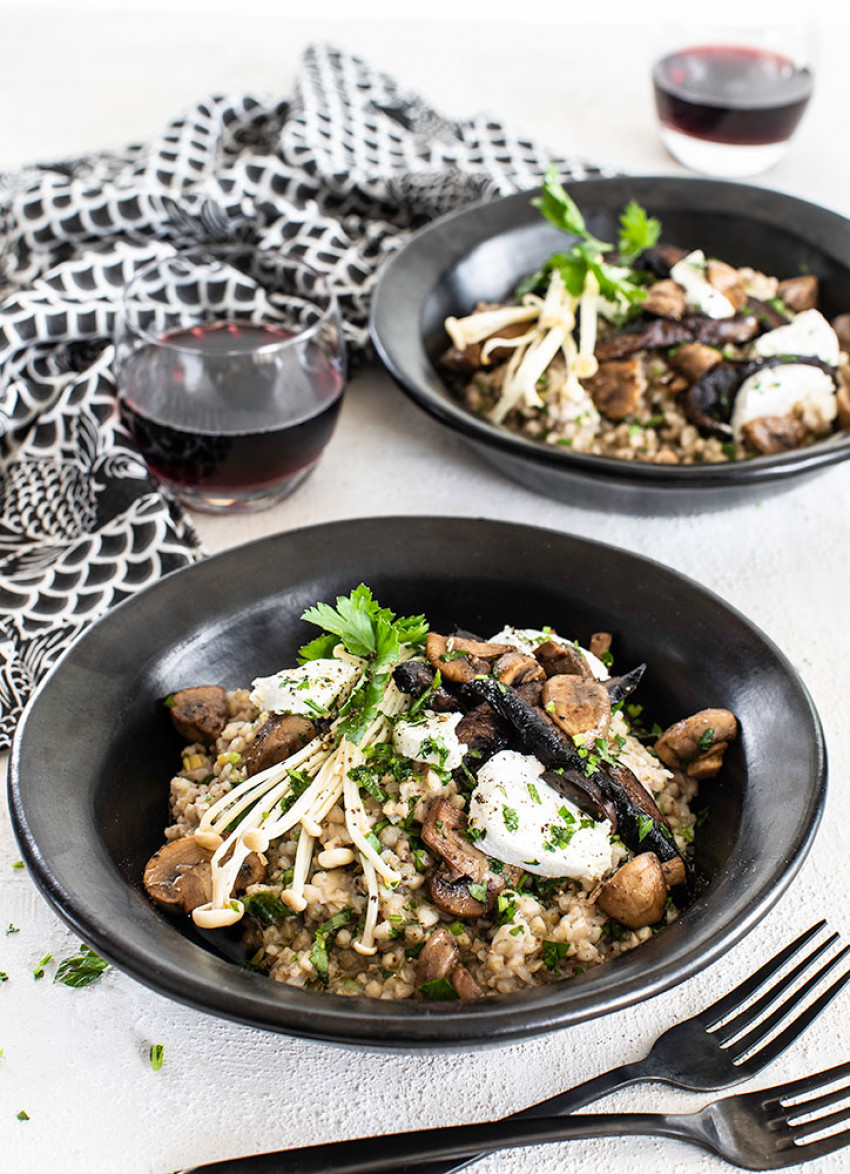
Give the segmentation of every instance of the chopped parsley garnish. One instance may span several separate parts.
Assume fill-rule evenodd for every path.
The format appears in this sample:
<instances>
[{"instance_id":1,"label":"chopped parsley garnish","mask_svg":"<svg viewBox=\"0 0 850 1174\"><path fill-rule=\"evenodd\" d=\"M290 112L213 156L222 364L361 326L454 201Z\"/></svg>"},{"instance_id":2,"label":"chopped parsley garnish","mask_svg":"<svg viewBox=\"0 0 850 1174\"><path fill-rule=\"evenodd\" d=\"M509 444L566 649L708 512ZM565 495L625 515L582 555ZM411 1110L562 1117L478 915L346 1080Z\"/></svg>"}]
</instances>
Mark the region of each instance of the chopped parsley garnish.
<instances>
[{"instance_id":1,"label":"chopped parsley garnish","mask_svg":"<svg viewBox=\"0 0 850 1174\"><path fill-rule=\"evenodd\" d=\"M450 751L443 739L438 736L429 736L422 740L420 747L420 753L427 757L435 757L439 766L444 768L449 757Z\"/></svg>"},{"instance_id":2,"label":"chopped parsley garnish","mask_svg":"<svg viewBox=\"0 0 850 1174\"><path fill-rule=\"evenodd\" d=\"M407 959L416 959L424 948L426 943L424 940L405 948L404 952Z\"/></svg>"},{"instance_id":3,"label":"chopped parsley garnish","mask_svg":"<svg viewBox=\"0 0 850 1174\"><path fill-rule=\"evenodd\" d=\"M563 849L568 846L574 834L576 828L561 827L560 825L552 825L549 830L550 840L552 845L551 849L548 842L544 842L544 848L554 851L557 847Z\"/></svg>"},{"instance_id":4,"label":"chopped parsley garnish","mask_svg":"<svg viewBox=\"0 0 850 1174\"><path fill-rule=\"evenodd\" d=\"M390 676L391 666L399 661L402 645L420 645L429 631L424 616L400 617L375 601L369 588L361 584L347 596L337 596L336 608L321 602L303 612L302 619L323 629L342 642L348 652L367 661L364 678L340 709L342 735L350 742L359 745L367 728L376 717ZM299 663L325 655L334 648L327 637L322 637L299 649Z\"/></svg>"},{"instance_id":5,"label":"chopped parsley garnish","mask_svg":"<svg viewBox=\"0 0 850 1174\"><path fill-rule=\"evenodd\" d=\"M457 659L466 657L470 654L464 650L456 649L457 650L452 650L440 655L439 660L443 662L450 662Z\"/></svg>"},{"instance_id":6,"label":"chopped parsley garnish","mask_svg":"<svg viewBox=\"0 0 850 1174\"><path fill-rule=\"evenodd\" d=\"M715 735L715 729L708 726L701 736L698 742L699 751L706 752L711 749Z\"/></svg>"},{"instance_id":7,"label":"chopped parsley garnish","mask_svg":"<svg viewBox=\"0 0 850 1174\"><path fill-rule=\"evenodd\" d=\"M6 931L5 930L6 936L9 936L20 932L20 928L15 926L11 922Z\"/></svg>"},{"instance_id":8,"label":"chopped parsley garnish","mask_svg":"<svg viewBox=\"0 0 850 1174\"><path fill-rule=\"evenodd\" d=\"M149 1050L149 1060L152 1071L158 1071L163 1067L164 1053L164 1045L160 1044L153 1044Z\"/></svg>"},{"instance_id":9,"label":"chopped parsley garnish","mask_svg":"<svg viewBox=\"0 0 850 1174\"><path fill-rule=\"evenodd\" d=\"M487 887L486 882L476 883L473 882L468 885L468 890L473 899L485 905L487 904Z\"/></svg>"},{"instance_id":10,"label":"chopped parsley garnish","mask_svg":"<svg viewBox=\"0 0 850 1174\"><path fill-rule=\"evenodd\" d=\"M6 972L0 971L0 983L4 983L8 981L8 975Z\"/></svg>"},{"instance_id":11,"label":"chopped parsley garnish","mask_svg":"<svg viewBox=\"0 0 850 1174\"><path fill-rule=\"evenodd\" d=\"M24 869L25 865L21 860L13 862L12 868L18 870Z\"/></svg>"},{"instance_id":12,"label":"chopped parsley garnish","mask_svg":"<svg viewBox=\"0 0 850 1174\"><path fill-rule=\"evenodd\" d=\"M517 904L515 898L510 893L503 893L498 896L496 910L497 920L498 924L504 924L513 920L517 910Z\"/></svg>"},{"instance_id":13,"label":"chopped parsley garnish","mask_svg":"<svg viewBox=\"0 0 850 1174\"><path fill-rule=\"evenodd\" d=\"M503 803L502 808L503 819L504 825L509 832L513 832L519 829L519 819L516 810L509 807Z\"/></svg>"},{"instance_id":14,"label":"chopped parsley garnish","mask_svg":"<svg viewBox=\"0 0 850 1174\"><path fill-rule=\"evenodd\" d=\"M354 911L350 908L345 908L323 923L315 930L314 943L309 958L323 984L327 985L329 972L329 962L327 950L332 945L338 931L350 922Z\"/></svg>"},{"instance_id":15,"label":"chopped parsley garnish","mask_svg":"<svg viewBox=\"0 0 850 1174\"><path fill-rule=\"evenodd\" d=\"M694 837L693 826L687 825L679 829L678 836L686 843L692 843Z\"/></svg>"},{"instance_id":16,"label":"chopped parsley garnish","mask_svg":"<svg viewBox=\"0 0 850 1174\"><path fill-rule=\"evenodd\" d=\"M544 940L542 944L542 956L544 963L549 970L554 972L558 970L561 962L570 950L572 946L567 942L560 942L549 940Z\"/></svg>"},{"instance_id":17,"label":"chopped parsley garnish","mask_svg":"<svg viewBox=\"0 0 850 1174\"><path fill-rule=\"evenodd\" d=\"M81 943L79 953L62 960L59 964L53 980L54 984L59 983L75 988L85 987L99 980L104 972L108 967L108 962L84 943Z\"/></svg>"},{"instance_id":18,"label":"chopped parsley garnish","mask_svg":"<svg viewBox=\"0 0 850 1174\"><path fill-rule=\"evenodd\" d=\"M464 833L466 839L472 843L486 839L486 829L480 829L472 826L468 826Z\"/></svg>"},{"instance_id":19,"label":"chopped parsley garnish","mask_svg":"<svg viewBox=\"0 0 850 1174\"><path fill-rule=\"evenodd\" d=\"M287 906L277 895L268 891L259 891L242 897L245 912L250 914L264 926L270 926L283 919L294 916L294 911Z\"/></svg>"},{"instance_id":20,"label":"chopped parsley garnish","mask_svg":"<svg viewBox=\"0 0 850 1174\"><path fill-rule=\"evenodd\" d=\"M35 980L41 979L44 975L44 968L52 959L53 955L48 952L37 964L33 971L33 976Z\"/></svg>"},{"instance_id":21,"label":"chopped parsley garnish","mask_svg":"<svg viewBox=\"0 0 850 1174\"><path fill-rule=\"evenodd\" d=\"M449 931L455 936L461 936L466 932L466 928L462 922L456 920L448 926Z\"/></svg>"},{"instance_id":22,"label":"chopped parsley garnish","mask_svg":"<svg viewBox=\"0 0 850 1174\"><path fill-rule=\"evenodd\" d=\"M165 697L162 704L167 708L173 708L176 704L176 700L174 694L170 694Z\"/></svg>"},{"instance_id":23,"label":"chopped parsley garnish","mask_svg":"<svg viewBox=\"0 0 850 1174\"><path fill-rule=\"evenodd\" d=\"M445 1001L454 1000L459 997L449 980L445 978L440 978L421 984L418 988L421 994L430 1000L435 1001Z\"/></svg>"},{"instance_id":24,"label":"chopped parsley garnish","mask_svg":"<svg viewBox=\"0 0 850 1174\"><path fill-rule=\"evenodd\" d=\"M17 1113L17 1120L22 1121L29 1121L30 1119L29 1115L23 1109Z\"/></svg>"},{"instance_id":25,"label":"chopped parsley garnish","mask_svg":"<svg viewBox=\"0 0 850 1174\"><path fill-rule=\"evenodd\" d=\"M382 789L375 775L368 765L361 765L352 768L348 773L350 778L362 789L380 803L386 802L388 797L387 792Z\"/></svg>"},{"instance_id":26,"label":"chopped parsley garnish","mask_svg":"<svg viewBox=\"0 0 850 1174\"><path fill-rule=\"evenodd\" d=\"M700 828L705 822L708 817L709 813L708 807L704 807L697 813L697 817L695 823L695 828Z\"/></svg>"},{"instance_id":27,"label":"chopped parsley garnish","mask_svg":"<svg viewBox=\"0 0 850 1174\"><path fill-rule=\"evenodd\" d=\"M527 786L528 791L534 801L538 804L542 804L538 789L533 783L529 783Z\"/></svg>"},{"instance_id":28,"label":"chopped parsley garnish","mask_svg":"<svg viewBox=\"0 0 850 1174\"><path fill-rule=\"evenodd\" d=\"M640 815L637 820L638 836L638 841L641 842L652 832L655 826L655 822L651 816L647 815Z\"/></svg>"}]
</instances>

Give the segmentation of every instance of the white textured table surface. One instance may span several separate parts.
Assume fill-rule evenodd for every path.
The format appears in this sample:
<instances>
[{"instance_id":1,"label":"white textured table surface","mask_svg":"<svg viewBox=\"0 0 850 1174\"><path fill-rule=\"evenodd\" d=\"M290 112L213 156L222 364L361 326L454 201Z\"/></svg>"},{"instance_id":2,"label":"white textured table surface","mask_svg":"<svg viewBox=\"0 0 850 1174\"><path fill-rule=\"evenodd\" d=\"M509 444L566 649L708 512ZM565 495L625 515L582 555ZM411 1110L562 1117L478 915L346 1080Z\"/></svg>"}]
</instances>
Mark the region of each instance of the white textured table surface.
<instances>
[{"instance_id":1,"label":"white textured table surface","mask_svg":"<svg viewBox=\"0 0 850 1174\"><path fill-rule=\"evenodd\" d=\"M22 872L5 809L0 817L0 928L12 922L21 932L0 938L0 969L10 974L0 993L0 1169L18 1172L55 1169L65 1174L156 1174L230 1155L385 1130L490 1118L514 1110L623 1061L638 1059L661 1029L708 1003L751 971L781 943L822 915L849 939L847 829L850 818L847 684L850 649L846 618L850 565L848 509L850 466L838 467L793 492L744 508L675 520L596 514L551 502L507 481L407 403L381 373L370 369L351 383L337 433L316 473L286 504L247 519L197 517L199 530L211 553L278 530L348 517L388 513L473 515L509 519L601 538L660 560L712 588L763 627L799 669L823 716L831 762L831 788L824 822L807 864L777 907L728 957L672 992L609 1018L526 1044L462 1055L363 1054L275 1036L218 1021L170 1003L111 969L98 985L79 991L32 979L33 966L47 952L62 957L77 945ZM489 108L560 148L643 173L678 170L655 142L646 77L660 5L645 5L640 14L618 0L575 26L567 10L540 6L521 23L490 4L487 19L470 5L432 6L430 18L402 22L382 3L351 20L342 4L313 3L310 18L293 18L276 5L218 3L26 5L0 0L2 38L0 168L150 136L181 108L210 90L247 89L286 95L302 44L321 35L362 53L424 92L449 115ZM760 181L850 213L850 152L835 149L847 94L848 24L825 4L814 6L822 31L817 95L789 158ZM622 1164L670 1173L723 1169L723 1164L673 1142L623 1140L544 1148L482 1161L481 1174L512 1171L606 1173ZM812 1071L850 1058L850 994L753 1086ZM646 1085L608 1099L611 1109L691 1109L711 1099ZM850 1169L848 1152L806 1168L822 1174ZM165 1063L157 1073L147 1063L151 1043L165 1045Z\"/></svg>"}]
</instances>

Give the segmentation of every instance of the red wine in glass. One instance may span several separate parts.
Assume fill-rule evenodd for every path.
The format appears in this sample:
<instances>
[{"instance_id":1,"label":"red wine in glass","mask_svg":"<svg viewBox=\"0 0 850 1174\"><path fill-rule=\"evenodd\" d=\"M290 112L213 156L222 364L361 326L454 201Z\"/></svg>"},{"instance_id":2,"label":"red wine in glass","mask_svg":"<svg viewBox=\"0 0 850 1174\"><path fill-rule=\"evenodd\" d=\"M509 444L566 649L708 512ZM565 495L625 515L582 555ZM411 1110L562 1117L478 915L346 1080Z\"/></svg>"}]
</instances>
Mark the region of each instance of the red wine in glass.
<instances>
[{"instance_id":1,"label":"red wine in glass","mask_svg":"<svg viewBox=\"0 0 850 1174\"><path fill-rule=\"evenodd\" d=\"M151 471L190 503L215 507L280 498L312 469L332 434L340 408L343 377L339 358L309 339L294 343L296 332L269 325L223 320L171 331L135 350L122 364L118 401L122 418Z\"/></svg>"},{"instance_id":2,"label":"red wine in glass","mask_svg":"<svg viewBox=\"0 0 850 1174\"><path fill-rule=\"evenodd\" d=\"M812 71L783 54L765 48L722 44L692 46L664 56L654 67L653 78L656 104L664 141L673 154L693 169L728 175L749 175L777 161L801 120L813 88Z\"/></svg>"}]
</instances>

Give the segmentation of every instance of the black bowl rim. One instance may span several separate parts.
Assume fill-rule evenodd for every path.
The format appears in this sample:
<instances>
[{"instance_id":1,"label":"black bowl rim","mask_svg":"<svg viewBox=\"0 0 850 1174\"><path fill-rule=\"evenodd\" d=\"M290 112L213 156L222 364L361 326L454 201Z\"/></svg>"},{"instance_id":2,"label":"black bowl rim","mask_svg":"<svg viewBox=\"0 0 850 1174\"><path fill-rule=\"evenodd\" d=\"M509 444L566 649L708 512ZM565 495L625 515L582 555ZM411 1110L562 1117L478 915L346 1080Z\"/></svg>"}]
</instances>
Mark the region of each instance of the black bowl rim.
<instances>
[{"instance_id":1,"label":"black bowl rim","mask_svg":"<svg viewBox=\"0 0 850 1174\"><path fill-rule=\"evenodd\" d=\"M415 272L422 256L443 257L448 267L493 236L492 225L501 231L539 220L539 213L531 208L530 200L541 192L536 188L461 208L440 217L416 232L386 263L375 292L370 315L370 335L379 358L401 390L431 416L477 444L559 472L626 486L644 486L657 490L684 488L696 491L771 482L811 472L850 457L850 428L808 447L776 455L710 465L673 466L633 462L546 445L474 415L450 394L444 400L409 370L404 353L412 337L421 344L419 313L430 288L420 290L416 323L398 311L410 286L409 267ZM727 181L674 176L628 176L575 180L564 184L580 205L595 192L627 183L634 198L650 198L654 185L671 186L685 195L702 193L717 212L736 197L750 206L749 218L785 226L816 217L826 252L830 236L850 239L850 221L838 213L785 193ZM444 244L465 221L478 225L473 241L466 240L462 249ZM846 260L850 269L850 248Z\"/></svg>"},{"instance_id":2,"label":"black bowl rim","mask_svg":"<svg viewBox=\"0 0 850 1174\"><path fill-rule=\"evenodd\" d=\"M32 879L59 916L98 952L143 985L192 1008L250 1026L333 1043L377 1049L422 1048L454 1049L510 1043L611 1013L660 994L704 969L747 934L778 900L798 872L818 830L826 799L827 757L821 721L806 686L779 647L738 610L701 584L653 559L601 542L540 527L482 518L399 515L318 524L260 538L178 570L114 607L87 630L51 669L28 704L13 741L7 788L12 827ZM224 976L237 991L202 980L159 957L151 958L152 943L129 941L91 916L81 902L55 877L27 819L23 762L28 729L45 695L79 647L128 621L153 595L179 592L186 578L215 575L225 563L240 565L245 553L292 542L307 534L319 534L328 549L335 549L334 536L355 527L409 527L412 521L440 526L500 528L506 535L521 532L545 542L562 542L585 551L602 550L663 573L675 588L698 594L759 640L795 689L809 722L807 733L814 768L794 837L774 857L774 862L746 913L731 925L722 923L701 938L698 955L690 948L673 967L665 967L651 982L625 980L611 996L557 984L470 1004L453 1004L450 1016L442 1005L317 994L277 984L220 960ZM570 1006L558 1007L566 990Z\"/></svg>"}]
</instances>

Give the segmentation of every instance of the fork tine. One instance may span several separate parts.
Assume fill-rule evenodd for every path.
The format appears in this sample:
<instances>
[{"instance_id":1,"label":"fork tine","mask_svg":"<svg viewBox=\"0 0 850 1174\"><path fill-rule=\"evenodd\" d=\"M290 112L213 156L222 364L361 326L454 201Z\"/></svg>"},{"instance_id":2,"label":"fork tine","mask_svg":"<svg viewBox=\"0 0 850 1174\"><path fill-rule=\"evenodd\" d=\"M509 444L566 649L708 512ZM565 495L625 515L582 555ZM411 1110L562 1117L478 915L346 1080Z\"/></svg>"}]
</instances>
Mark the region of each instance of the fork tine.
<instances>
[{"instance_id":1,"label":"fork tine","mask_svg":"<svg viewBox=\"0 0 850 1174\"><path fill-rule=\"evenodd\" d=\"M758 990L792 957L826 926L826 920L821 920L790 943L746 980L726 995L695 1016L704 1027L710 1027L733 1012L745 1001Z\"/></svg>"},{"instance_id":2,"label":"fork tine","mask_svg":"<svg viewBox=\"0 0 850 1174\"><path fill-rule=\"evenodd\" d=\"M846 946L823 966L797 990L791 993L787 999L766 1018L747 1034L734 1042L729 1052L734 1052L733 1060L745 1054L760 1042L802 1002L809 993L850 951L850 946Z\"/></svg>"},{"instance_id":3,"label":"fork tine","mask_svg":"<svg viewBox=\"0 0 850 1174\"><path fill-rule=\"evenodd\" d=\"M765 1089L751 1095L755 1096L759 1095L763 1098L762 1103L765 1107L775 1103L780 1103L833 1083L850 1075L850 1062L845 1062L824 1071L784 1084Z\"/></svg>"},{"instance_id":4,"label":"fork tine","mask_svg":"<svg viewBox=\"0 0 850 1174\"><path fill-rule=\"evenodd\" d=\"M772 1005L821 954L838 939L838 933L833 933L821 944L755 1002L734 1018L716 1029L712 1034L721 1045L728 1042L761 1016L762 1012Z\"/></svg>"},{"instance_id":5,"label":"fork tine","mask_svg":"<svg viewBox=\"0 0 850 1174\"><path fill-rule=\"evenodd\" d=\"M815 1120L792 1126L792 1131L795 1138L803 1138L833 1127L850 1119L850 1105L845 1107L833 1113ZM841 1092L841 1097L836 1096L833 1100L846 1098L848 1091L845 1087ZM801 1108L801 1105L794 1108Z\"/></svg>"},{"instance_id":6,"label":"fork tine","mask_svg":"<svg viewBox=\"0 0 850 1174\"><path fill-rule=\"evenodd\" d=\"M850 1144L850 1130L845 1130L838 1134L813 1142L808 1142L802 1145L793 1147L797 1153L799 1161L807 1161L824 1157Z\"/></svg>"},{"instance_id":7,"label":"fork tine","mask_svg":"<svg viewBox=\"0 0 850 1174\"><path fill-rule=\"evenodd\" d=\"M850 1096L850 1086L844 1085L812 1099L800 1100L795 1104L785 1106L784 1119L791 1124L798 1117L815 1113L824 1108L829 1108ZM828 1127L822 1117L818 1126L819 1130ZM846 1111L850 1114L850 1106ZM813 1133L818 1130L808 1130Z\"/></svg>"},{"instance_id":8,"label":"fork tine","mask_svg":"<svg viewBox=\"0 0 850 1174\"><path fill-rule=\"evenodd\" d=\"M808 1008L762 1049L745 1060L739 1067L749 1075L755 1074L774 1060L803 1033L847 983L850 978L849 970L823 992Z\"/></svg>"}]
</instances>

